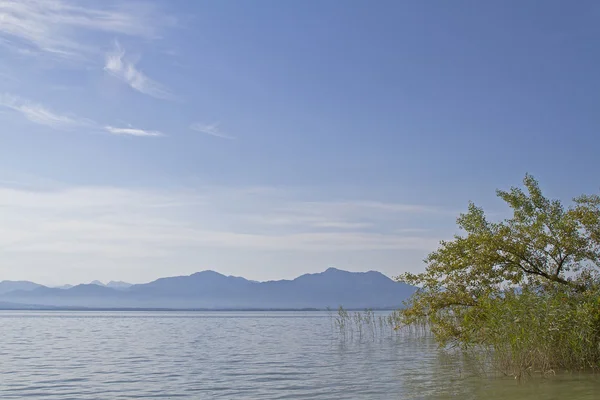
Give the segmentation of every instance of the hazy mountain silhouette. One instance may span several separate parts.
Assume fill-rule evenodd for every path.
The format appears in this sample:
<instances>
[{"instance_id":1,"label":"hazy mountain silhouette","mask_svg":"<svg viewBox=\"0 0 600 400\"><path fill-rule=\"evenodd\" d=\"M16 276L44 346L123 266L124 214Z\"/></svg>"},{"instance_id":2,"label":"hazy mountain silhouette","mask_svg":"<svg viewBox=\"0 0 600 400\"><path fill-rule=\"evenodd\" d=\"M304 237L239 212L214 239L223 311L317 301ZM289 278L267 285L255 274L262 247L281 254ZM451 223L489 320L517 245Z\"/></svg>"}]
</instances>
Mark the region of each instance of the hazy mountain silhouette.
<instances>
[{"instance_id":1,"label":"hazy mountain silhouette","mask_svg":"<svg viewBox=\"0 0 600 400\"><path fill-rule=\"evenodd\" d=\"M132 286L132 284L126 282L120 281L111 281L106 284L98 280L94 280L89 284L116 289L126 289Z\"/></svg>"},{"instance_id":2,"label":"hazy mountain silhouette","mask_svg":"<svg viewBox=\"0 0 600 400\"><path fill-rule=\"evenodd\" d=\"M78 285L68 289L49 288L42 286L29 290L21 289L0 294L0 300L20 304L36 304L49 306L108 307L176 308L241 309L263 308L278 309L301 308L336 308L341 305L347 308L379 308L398 307L416 290L412 286L396 282L376 271L356 273L330 268L321 273L303 275L295 279L263 282L251 281L240 277L226 276L213 271L205 271L186 276L162 278L149 283L133 285L129 287L114 285L110 287L93 283Z\"/></svg>"},{"instance_id":3,"label":"hazy mountain silhouette","mask_svg":"<svg viewBox=\"0 0 600 400\"><path fill-rule=\"evenodd\" d=\"M132 286L132 284L126 282L120 281L109 281L105 286L110 288L117 289L126 289Z\"/></svg>"},{"instance_id":4,"label":"hazy mountain silhouette","mask_svg":"<svg viewBox=\"0 0 600 400\"><path fill-rule=\"evenodd\" d=\"M32 282L26 281L0 281L0 295L4 294L18 290L25 291L29 291L41 287L41 285Z\"/></svg>"}]
</instances>

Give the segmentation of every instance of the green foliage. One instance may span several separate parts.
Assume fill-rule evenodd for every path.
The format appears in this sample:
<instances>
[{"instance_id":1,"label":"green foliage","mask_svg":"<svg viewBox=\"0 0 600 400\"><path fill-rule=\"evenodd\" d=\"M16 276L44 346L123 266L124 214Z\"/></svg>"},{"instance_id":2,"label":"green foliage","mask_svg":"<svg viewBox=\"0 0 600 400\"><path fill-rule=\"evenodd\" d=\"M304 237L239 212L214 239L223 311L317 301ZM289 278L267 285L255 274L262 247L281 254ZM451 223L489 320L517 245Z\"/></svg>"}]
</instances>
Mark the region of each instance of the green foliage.
<instances>
[{"instance_id":1,"label":"green foliage","mask_svg":"<svg viewBox=\"0 0 600 400\"><path fill-rule=\"evenodd\" d=\"M524 180L525 192L520 188L496 192L512 210L512 217L499 222L490 222L482 209L470 203L467 213L459 215L457 223L466 234L456 235L452 241L442 241L440 247L426 258L427 270L420 274L403 274L397 279L420 287L403 312L406 324L427 318L434 334L441 344L455 346L465 349L476 347L493 347L496 363L512 374L539 369L600 367L600 302L599 264L600 260L600 197L596 195L576 198L572 206L565 208L560 201L544 198L536 180L527 174Z\"/></svg>"},{"instance_id":2,"label":"green foliage","mask_svg":"<svg viewBox=\"0 0 600 400\"><path fill-rule=\"evenodd\" d=\"M554 287L541 293L527 290L519 294L511 293L502 299L483 299L481 305L471 310L472 318L463 321L463 329L467 332L468 344L479 343L492 350L491 357L493 363L500 371L519 378L525 374L553 372L557 370L573 370L596 369L600 366L600 297L597 292L573 292L560 287Z\"/></svg>"}]
</instances>

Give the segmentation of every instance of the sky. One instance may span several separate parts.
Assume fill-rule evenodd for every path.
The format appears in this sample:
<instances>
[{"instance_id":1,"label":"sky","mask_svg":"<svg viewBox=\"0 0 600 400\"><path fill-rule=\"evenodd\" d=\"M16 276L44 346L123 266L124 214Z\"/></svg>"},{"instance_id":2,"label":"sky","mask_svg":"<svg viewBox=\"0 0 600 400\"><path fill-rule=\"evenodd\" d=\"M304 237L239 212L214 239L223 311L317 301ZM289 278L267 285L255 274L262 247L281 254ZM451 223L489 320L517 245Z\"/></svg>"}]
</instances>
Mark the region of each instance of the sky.
<instances>
[{"instance_id":1,"label":"sky","mask_svg":"<svg viewBox=\"0 0 600 400\"><path fill-rule=\"evenodd\" d=\"M506 212L494 189L519 185L527 172L535 175L548 195L566 201L581 193L598 193L600 135L600 3L593 1L358 1L126 1L0 0L0 280L31 280L48 285L115 280L142 283L164 276L185 275L207 269L256 280L287 279L333 266L350 271L378 270L389 276L425 270L424 257L457 231L455 219L473 201L495 216Z\"/></svg>"}]
</instances>

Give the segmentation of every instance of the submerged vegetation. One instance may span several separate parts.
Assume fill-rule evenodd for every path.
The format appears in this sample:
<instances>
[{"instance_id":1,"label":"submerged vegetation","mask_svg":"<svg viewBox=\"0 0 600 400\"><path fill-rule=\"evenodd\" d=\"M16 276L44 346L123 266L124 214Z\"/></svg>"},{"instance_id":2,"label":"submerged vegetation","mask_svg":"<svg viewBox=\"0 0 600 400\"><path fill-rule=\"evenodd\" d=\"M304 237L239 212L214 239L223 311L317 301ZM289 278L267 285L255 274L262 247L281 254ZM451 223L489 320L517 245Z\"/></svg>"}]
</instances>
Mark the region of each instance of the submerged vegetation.
<instances>
[{"instance_id":1,"label":"submerged vegetation","mask_svg":"<svg viewBox=\"0 0 600 400\"><path fill-rule=\"evenodd\" d=\"M439 249L428 256L426 272L419 274L402 274L398 280L420 287L401 312L402 323L409 324L425 320L439 343L444 346L488 356L489 365L505 374L517 377L534 374L551 374L561 370L598 370L600 364L600 196L582 196L575 199L572 206L565 208L561 202L544 197L536 180L528 174L524 180L525 191L520 188L496 192L512 210L512 216L500 222L490 222L481 208L470 203L468 212L459 216L457 223L466 234L455 236L453 240L441 242Z\"/></svg>"}]
</instances>

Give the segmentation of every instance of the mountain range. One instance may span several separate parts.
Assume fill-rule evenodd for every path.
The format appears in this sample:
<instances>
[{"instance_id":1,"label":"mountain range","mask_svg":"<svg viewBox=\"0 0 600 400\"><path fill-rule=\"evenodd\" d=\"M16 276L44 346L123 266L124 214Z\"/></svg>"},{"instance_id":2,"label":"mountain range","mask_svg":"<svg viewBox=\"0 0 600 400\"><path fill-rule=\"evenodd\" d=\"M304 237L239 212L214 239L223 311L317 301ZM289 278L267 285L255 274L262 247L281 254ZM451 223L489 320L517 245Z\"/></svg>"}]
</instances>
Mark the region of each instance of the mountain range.
<instances>
[{"instance_id":1,"label":"mountain range","mask_svg":"<svg viewBox=\"0 0 600 400\"><path fill-rule=\"evenodd\" d=\"M95 280L90 283L99 286L103 286L116 289L126 289L133 285L131 284L126 282L118 281L111 281L106 284L100 281L96 280ZM55 288L62 289L70 289L74 287L76 285L67 284L63 285L55 287ZM8 281L3 281L6 282L10 282ZM1 286L2 282L0 282ZM26 283L30 283L32 282L28 282ZM40 286L42 285L37 285Z\"/></svg>"},{"instance_id":2,"label":"mountain range","mask_svg":"<svg viewBox=\"0 0 600 400\"><path fill-rule=\"evenodd\" d=\"M0 281L0 308L3 304L20 305L29 309L33 305L41 307L99 308L223 309L303 309L312 308L321 309L342 307L349 308L398 308L417 288L403 283L399 283L376 271L359 273L330 268L323 272L303 275L293 280L258 282L239 277L228 276L212 271L197 272L191 275L162 278L149 283L132 285L124 282L111 282L105 285L98 281L67 287L53 288L26 281Z\"/></svg>"}]
</instances>

